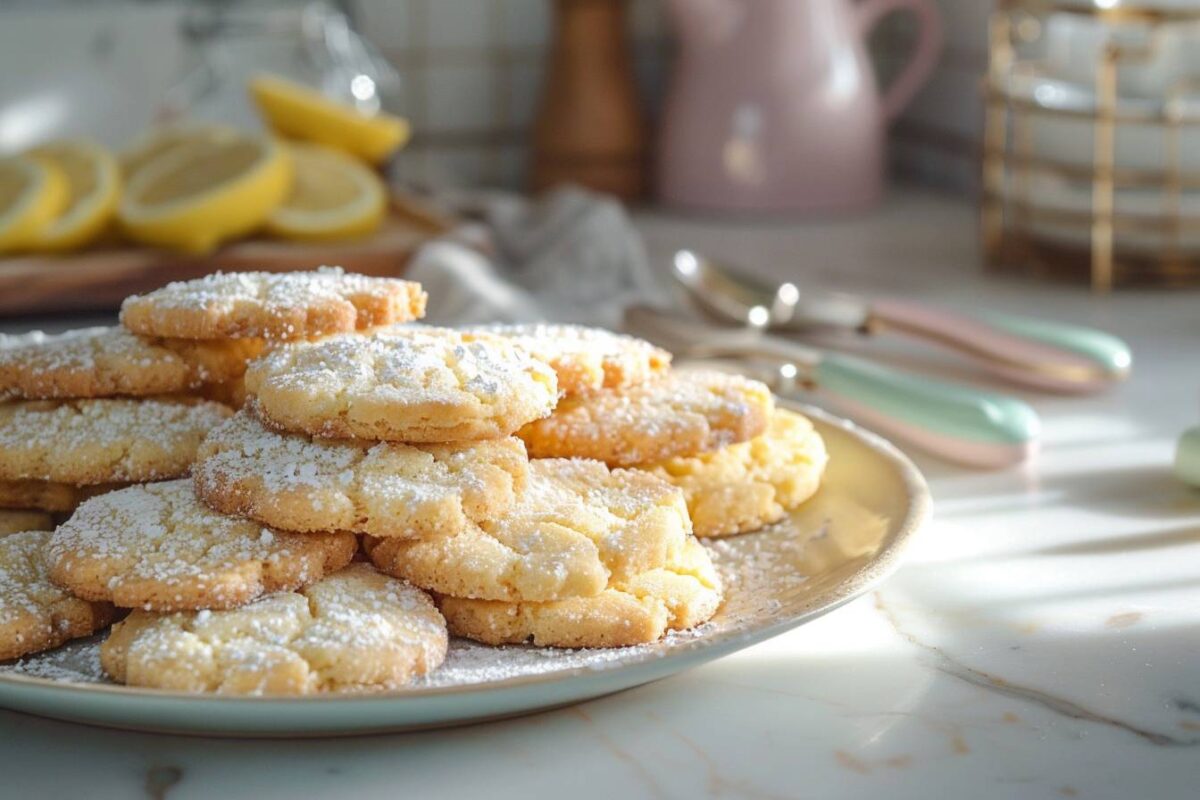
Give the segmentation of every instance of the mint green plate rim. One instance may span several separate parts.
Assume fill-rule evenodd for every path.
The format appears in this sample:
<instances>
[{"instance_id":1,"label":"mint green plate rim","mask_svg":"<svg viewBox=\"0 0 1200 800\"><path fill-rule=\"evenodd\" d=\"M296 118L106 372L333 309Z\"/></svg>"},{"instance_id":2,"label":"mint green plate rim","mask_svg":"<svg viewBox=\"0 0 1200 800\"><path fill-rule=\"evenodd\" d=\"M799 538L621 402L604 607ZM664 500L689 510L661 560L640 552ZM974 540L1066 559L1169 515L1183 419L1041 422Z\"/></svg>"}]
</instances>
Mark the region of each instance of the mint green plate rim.
<instances>
[{"instance_id":1,"label":"mint green plate rim","mask_svg":"<svg viewBox=\"0 0 1200 800\"><path fill-rule=\"evenodd\" d=\"M646 684L759 643L819 617L870 591L899 567L903 553L931 513L932 503L926 481L911 460L887 440L819 409L784 401L781 405L808 415L826 437L833 460L848 441L892 476L905 496L902 511L887 520L887 529L876 551L849 573L787 614L773 619L767 614L739 628L679 641L664 649L644 652L606 667L584 666L546 674L518 676L479 684L429 687L375 694L302 697L228 697L192 694L100 684L75 683L21 675L0 674L0 708L97 726L187 735L286 738L357 735L427 729L463 725L548 710Z\"/></svg>"}]
</instances>

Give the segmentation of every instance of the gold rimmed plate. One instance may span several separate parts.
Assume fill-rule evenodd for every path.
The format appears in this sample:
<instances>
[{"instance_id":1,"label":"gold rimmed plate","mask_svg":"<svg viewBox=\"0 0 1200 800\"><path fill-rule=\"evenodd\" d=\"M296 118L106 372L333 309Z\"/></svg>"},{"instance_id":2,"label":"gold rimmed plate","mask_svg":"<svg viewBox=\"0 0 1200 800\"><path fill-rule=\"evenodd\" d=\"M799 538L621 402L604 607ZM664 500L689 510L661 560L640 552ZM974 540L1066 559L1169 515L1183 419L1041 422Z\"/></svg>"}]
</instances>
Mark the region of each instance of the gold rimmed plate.
<instances>
[{"instance_id":1,"label":"gold rimmed plate","mask_svg":"<svg viewBox=\"0 0 1200 800\"><path fill-rule=\"evenodd\" d=\"M582 701L650 682L744 648L812 620L869 591L898 567L906 546L931 511L927 484L911 461L888 442L845 421L813 408L783 403L811 417L826 442L831 457L826 477L818 494L786 520L755 533L708 542L726 581L726 601L712 621L693 631L676 634L652 645L613 649L562 650L521 647L492 648L455 640L446 663L436 674L406 690L386 693L252 698L186 694L117 686L105 681L98 666L98 637L0 666L0 707L66 720L113 727L192 734L291 737L359 734L449 726L538 711Z\"/></svg>"}]
</instances>

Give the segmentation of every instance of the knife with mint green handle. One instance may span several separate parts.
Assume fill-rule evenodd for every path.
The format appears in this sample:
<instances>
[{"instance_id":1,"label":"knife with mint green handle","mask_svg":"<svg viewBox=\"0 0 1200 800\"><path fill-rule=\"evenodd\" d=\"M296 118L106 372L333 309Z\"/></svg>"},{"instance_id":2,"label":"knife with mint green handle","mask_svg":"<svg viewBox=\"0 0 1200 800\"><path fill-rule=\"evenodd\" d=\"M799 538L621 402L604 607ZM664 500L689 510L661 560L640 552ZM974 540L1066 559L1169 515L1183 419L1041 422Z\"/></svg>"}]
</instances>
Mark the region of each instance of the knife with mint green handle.
<instances>
[{"instance_id":1,"label":"knife with mint green handle","mask_svg":"<svg viewBox=\"0 0 1200 800\"><path fill-rule=\"evenodd\" d=\"M1023 462L1036 450L1040 431L1040 419L1030 406L1017 398L908 373L859 358L825 352L749 328L717 328L678 313L648 306L633 306L625 311L624 329L686 357L739 358L766 360L776 367L771 376L775 390L784 393L803 387L834 403L842 412L867 427L908 442L948 460L977 467L998 468Z\"/></svg>"}]
</instances>

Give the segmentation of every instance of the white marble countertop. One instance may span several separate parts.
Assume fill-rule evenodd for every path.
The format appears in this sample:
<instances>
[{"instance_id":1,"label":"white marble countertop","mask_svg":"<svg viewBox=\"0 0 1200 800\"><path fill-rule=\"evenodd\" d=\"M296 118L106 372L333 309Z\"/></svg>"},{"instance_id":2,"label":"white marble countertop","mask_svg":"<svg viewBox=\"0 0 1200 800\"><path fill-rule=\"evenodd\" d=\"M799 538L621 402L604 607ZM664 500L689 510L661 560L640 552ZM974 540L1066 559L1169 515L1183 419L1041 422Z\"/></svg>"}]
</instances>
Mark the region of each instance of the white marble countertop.
<instances>
[{"instance_id":1,"label":"white marble countertop","mask_svg":"<svg viewBox=\"0 0 1200 800\"><path fill-rule=\"evenodd\" d=\"M1174 439L1198 418L1198 293L1143 291L1098 300L1077 289L984 275L978 267L974 211L969 202L905 190L869 220L802 225L734 223L643 214L637 219L655 255L683 245L739 260L765 275L920 296L966 307L976 304L1102 326L1128 339L1135 349L1135 378L1112 394L1087 398L1027 396L1045 417L1045 451L1028 467L996 473L966 471L916 455L935 492L936 514L903 567L881 590L790 634L674 678L577 707L499 723L421 734L291 742L211 740L105 731L0 712L0 797L296 798L301 797L594 797L1083 798L1171 798L1196 796L1200 770L1200 496L1175 483L1169 473ZM965 375L957 361L889 346L889 356L950 374Z\"/></svg>"}]
</instances>

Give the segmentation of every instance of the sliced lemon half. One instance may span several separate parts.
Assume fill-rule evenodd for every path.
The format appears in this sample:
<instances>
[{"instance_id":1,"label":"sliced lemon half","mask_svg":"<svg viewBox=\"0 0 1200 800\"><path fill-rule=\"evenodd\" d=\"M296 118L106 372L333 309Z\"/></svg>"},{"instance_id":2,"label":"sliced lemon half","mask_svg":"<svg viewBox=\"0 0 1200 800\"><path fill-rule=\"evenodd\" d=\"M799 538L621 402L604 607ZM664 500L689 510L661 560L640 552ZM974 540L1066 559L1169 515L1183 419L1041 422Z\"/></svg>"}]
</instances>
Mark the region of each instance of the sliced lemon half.
<instances>
[{"instance_id":1,"label":"sliced lemon half","mask_svg":"<svg viewBox=\"0 0 1200 800\"><path fill-rule=\"evenodd\" d=\"M230 127L214 123L197 123L192 124L163 127L152 130L140 138L120 156L121 169L124 176L128 178L157 159L186 147L233 140L242 135Z\"/></svg>"},{"instance_id":2,"label":"sliced lemon half","mask_svg":"<svg viewBox=\"0 0 1200 800\"><path fill-rule=\"evenodd\" d=\"M379 164L407 141L410 133L407 120L384 113L368 116L349 105L338 103L307 87L276 76L259 76L250 81L248 90L272 130L288 138L317 143L342 150L374 164Z\"/></svg>"},{"instance_id":3,"label":"sliced lemon half","mask_svg":"<svg viewBox=\"0 0 1200 800\"><path fill-rule=\"evenodd\" d=\"M156 159L131 177L119 207L119 218L128 235L137 241L198 253L208 252L224 241L247 234L261 227L287 195L292 177L291 159L282 144L269 138L240 136L233 139L186 147Z\"/></svg>"},{"instance_id":4,"label":"sliced lemon half","mask_svg":"<svg viewBox=\"0 0 1200 800\"><path fill-rule=\"evenodd\" d=\"M339 151L317 145L289 145L293 166L293 181L288 196L269 218L267 228L271 233L285 238L303 240L332 240L364 236L377 229L386 211L386 187L375 172L355 159Z\"/></svg>"},{"instance_id":5,"label":"sliced lemon half","mask_svg":"<svg viewBox=\"0 0 1200 800\"><path fill-rule=\"evenodd\" d=\"M75 249L92 241L106 229L113 215L120 195L121 177L117 161L113 154L98 144L87 140L60 140L36 147L29 152L36 160L52 164L66 179L67 201L61 212L34 235L29 246L40 251L63 251Z\"/></svg>"},{"instance_id":6,"label":"sliced lemon half","mask_svg":"<svg viewBox=\"0 0 1200 800\"><path fill-rule=\"evenodd\" d=\"M29 246L41 230L61 213L68 201L67 178L52 164L30 156L13 156L0 159L0 254Z\"/></svg>"}]
</instances>

